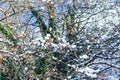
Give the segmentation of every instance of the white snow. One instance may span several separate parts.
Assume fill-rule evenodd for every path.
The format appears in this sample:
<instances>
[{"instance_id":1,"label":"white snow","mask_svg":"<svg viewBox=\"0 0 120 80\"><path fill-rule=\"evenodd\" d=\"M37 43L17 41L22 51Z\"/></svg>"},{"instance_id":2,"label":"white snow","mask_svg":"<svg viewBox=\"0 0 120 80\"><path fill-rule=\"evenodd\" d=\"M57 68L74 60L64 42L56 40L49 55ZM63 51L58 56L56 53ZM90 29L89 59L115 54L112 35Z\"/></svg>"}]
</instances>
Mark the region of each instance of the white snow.
<instances>
[{"instance_id":1,"label":"white snow","mask_svg":"<svg viewBox=\"0 0 120 80\"><path fill-rule=\"evenodd\" d=\"M41 0L44 2L46 2L46 0Z\"/></svg>"},{"instance_id":2,"label":"white snow","mask_svg":"<svg viewBox=\"0 0 120 80\"><path fill-rule=\"evenodd\" d=\"M56 48L58 48L58 45L53 43L51 43L52 46Z\"/></svg>"},{"instance_id":3,"label":"white snow","mask_svg":"<svg viewBox=\"0 0 120 80\"><path fill-rule=\"evenodd\" d=\"M11 55L13 55L13 53L9 51L5 50L0 50L0 52L7 53Z\"/></svg>"},{"instance_id":4,"label":"white snow","mask_svg":"<svg viewBox=\"0 0 120 80\"><path fill-rule=\"evenodd\" d=\"M103 35L102 34L101 39L105 40L107 37L107 35Z\"/></svg>"},{"instance_id":5,"label":"white snow","mask_svg":"<svg viewBox=\"0 0 120 80\"><path fill-rule=\"evenodd\" d=\"M52 59L57 60L57 58L53 56Z\"/></svg>"},{"instance_id":6,"label":"white snow","mask_svg":"<svg viewBox=\"0 0 120 80\"><path fill-rule=\"evenodd\" d=\"M50 2L52 0L47 0L47 2Z\"/></svg>"},{"instance_id":7,"label":"white snow","mask_svg":"<svg viewBox=\"0 0 120 80\"><path fill-rule=\"evenodd\" d=\"M59 46L62 47L66 47L67 45L63 43L60 43Z\"/></svg>"},{"instance_id":8,"label":"white snow","mask_svg":"<svg viewBox=\"0 0 120 80\"><path fill-rule=\"evenodd\" d=\"M88 43L91 41L87 40L85 41Z\"/></svg>"},{"instance_id":9,"label":"white snow","mask_svg":"<svg viewBox=\"0 0 120 80\"><path fill-rule=\"evenodd\" d=\"M71 48L76 48L76 45L71 45Z\"/></svg>"},{"instance_id":10,"label":"white snow","mask_svg":"<svg viewBox=\"0 0 120 80\"><path fill-rule=\"evenodd\" d=\"M44 46L44 43L41 43L41 46Z\"/></svg>"},{"instance_id":11,"label":"white snow","mask_svg":"<svg viewBox=\"0 0 120 80\"><path fill-rule=\"evenodd\" d=\"M46 40L50 38L50 34L47 34L45 38Z\"/></svg>"},{"instance_id":12,"label":"white snow","mask_svg":"<svg viewBox=\"0 0 120 80\"><path fill-rule=\"evenodd\" d=\"M76 67L76 65L73 65L69 64L67 65L75 69Z\"/></svg>"},{"instance_id":13,"label":"white snow","mask_svg":"<svg viewBox=\"0 0 120 80\"><path fill-rule=\"evenodd\" d=\"M1 39L0 37L0 41L3 41L2 37Z\"/></svg>"},{"instance_id":14,"label":"white snow","mask_svg":"<svg viewBox=\"0 0 120 80\"><path fill-rule=\"evenodd\" d=\"M66 78L71 79L72 76L69 76Z\"/></svg>"},{"instance_id":15,"label":"white snow","mask_svg":"<svg viewBox=\"0 0 120 80\"><path fill-rule=\"evenodd\" d=\"M25 70L28 70L27 66L26 68L25 66Z\"/></svg>"},{"instance_id":16,"label":"white snow","mask_svg":"<svg viewBox=\"0 0 120 80\"><path fill-rule=\"evenodd\" d=\"M87 67L83 67L85 68L79 68L78 71L79 72L83 73L92 78L98 77L97 76L97 74L96 73L100 71L98 70L92 70L94 69Z\"/></svg>"},{"instance_id":17,"label":"white snow","mask_svg":"<svg viewBox=\"0 0 120 80\"><path fill-rule=\"evenodd\" d=\"M52 35L48 34L45 36L49 37Z\"/></svg>"},{"instance_id":18,"label":"white snow","mask_svg":"<svg viewBox=\"0 0 120 80\"><path fill-rule=\"evenodd\" d=\"M33 40L32 41L32 42L38 44L36 43L40 43L37 41L42 41L40 42L45 43L47 41L41 37L38 37Z\"/></svg>"},{"instance_id":19,"label":"white snow","mask_svg":"<svg viewBox=\"0 0 120 80\"><path fill-rule=\"evenodd\" d=\"M90 50L90 47L92 46L88 45L87 48L87 50Z\"/></svg>"},{"instance_id":20,"label":"white snow","mask_svg":"<svg viewBox=\"0 0 120 80\"><path fill-rule=\"evenodd\" d=\"M89 59L89 56L85 54L81 56L79 56L79 58L84 59Z\"/></svg>"},{"instance_id":21,"label":"white snow","mask_svg":"<svg viewBox=\"0 0 120 80\"><path fill-rule=\"evenodd\" d=\"M32 53L32 51L28 51L30 50L26 51L26 53Z\"/></svg>"},{"instance_id":22,"label":"white snow","mask_svg":"<svg viewBox=\"0 0 120 80\"><path fill-rule=\"evenodd\" d=\"M66 42L65 38L61 38L62 42L66 43Z\"/></svg>"}]
</instances>

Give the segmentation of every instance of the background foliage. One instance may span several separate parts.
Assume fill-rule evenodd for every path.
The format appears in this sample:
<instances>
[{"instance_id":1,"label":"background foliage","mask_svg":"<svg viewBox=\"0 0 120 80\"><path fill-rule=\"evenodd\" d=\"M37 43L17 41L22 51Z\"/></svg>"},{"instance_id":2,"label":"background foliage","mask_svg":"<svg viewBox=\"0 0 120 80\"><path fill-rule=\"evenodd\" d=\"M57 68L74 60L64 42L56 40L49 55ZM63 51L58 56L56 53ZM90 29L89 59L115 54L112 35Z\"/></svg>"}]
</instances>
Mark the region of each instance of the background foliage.
<instances>
[{"instance_id":1,"label":"background foliage","mask_svg":"<svg viewBox=\"0 0 120 80\"><path fill-rule=\"evenodd\" d=\"M0 76L1 80L58 80L119 80L120 78L120 38L120 17L120 2L117 0L2 0L0 3L0 65L1 69L0 72Z\"/></svg>"}]
</instances>

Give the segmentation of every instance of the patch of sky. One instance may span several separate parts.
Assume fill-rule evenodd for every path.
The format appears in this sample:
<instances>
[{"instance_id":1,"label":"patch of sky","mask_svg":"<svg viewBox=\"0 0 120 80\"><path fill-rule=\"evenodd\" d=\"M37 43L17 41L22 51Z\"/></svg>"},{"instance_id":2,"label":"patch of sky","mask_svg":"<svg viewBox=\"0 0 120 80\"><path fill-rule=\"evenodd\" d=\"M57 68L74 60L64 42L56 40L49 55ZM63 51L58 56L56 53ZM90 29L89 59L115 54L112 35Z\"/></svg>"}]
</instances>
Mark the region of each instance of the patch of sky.
<instances>
[{"instance_id":1,"label":"patch of sky","mask_svg":"<svg viewBox=\"0 0 120 80\"><path fill-rule=\"evenodd\" d=\"M5 3L6 2L0 2L0 6Z\"/></svg>"},{"instance_id":2,"label":"patch of sky","mask_svg":"<svg viewBox=\"0 0 120 80\"><path fill-rule=\"evenodd\" d=\"M5 11L9 9L9 3L7 2L2 3L4 2L0 2L1 5L0 6L1 9Z\"/></svg>"},{"instance_id":3,"label":"patch of sky","mask_svg":"<svg viewBox=\"0 0 120 80\"><path fill-rule=\"evenodd\" d=\"M61 6L57 6L55 9L55 12L59 12L58 13L62 11L62 7Z\"/></svg>"}]
</instances>

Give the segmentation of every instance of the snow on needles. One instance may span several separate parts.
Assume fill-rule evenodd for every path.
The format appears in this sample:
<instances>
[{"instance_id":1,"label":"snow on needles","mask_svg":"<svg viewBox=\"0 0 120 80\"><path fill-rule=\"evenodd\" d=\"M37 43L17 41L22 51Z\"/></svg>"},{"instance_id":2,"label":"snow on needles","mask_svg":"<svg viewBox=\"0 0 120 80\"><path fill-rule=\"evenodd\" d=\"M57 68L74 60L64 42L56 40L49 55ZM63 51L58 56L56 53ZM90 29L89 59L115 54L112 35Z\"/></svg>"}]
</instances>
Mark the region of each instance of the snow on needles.
<instances>
[{"instance_id":1,"label":"snow on needles","mask_svg":"<svg viewBox=\"0 0 120 80\"><path fill-rule=\"evenodd\" d=\"M98 74L99 70L95 70L91 68L87 67L83 67L85 68L79 68L78 71L79 72L83 73L92 78L96 78L97 76L97 72Z\"/></svg>"}]
</instances>

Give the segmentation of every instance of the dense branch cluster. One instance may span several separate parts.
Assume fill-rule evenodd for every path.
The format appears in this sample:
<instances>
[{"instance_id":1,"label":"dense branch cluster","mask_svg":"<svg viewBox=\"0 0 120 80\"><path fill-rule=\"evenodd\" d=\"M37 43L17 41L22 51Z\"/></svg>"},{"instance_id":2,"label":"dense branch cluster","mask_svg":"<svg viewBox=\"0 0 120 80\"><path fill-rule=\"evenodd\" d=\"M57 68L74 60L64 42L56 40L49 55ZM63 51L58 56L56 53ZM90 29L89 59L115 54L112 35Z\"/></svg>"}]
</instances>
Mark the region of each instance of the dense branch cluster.
<instances>
[{"instance_id":1,"label":"dense branch cluster","mask_svg":"<svg viewBox=\"0 0 120 80\"><path fill-rule=\"evenodd\" d=\"M119 80L120 78L120 22L120 18L119 12L120 8L118 5L120 2L113 0L2 0L0 3L0 68L1 66L0 72L1 72L0 76L1 80L14 80L12 79L19 80Z\"/></svg>"}]
</instances>

